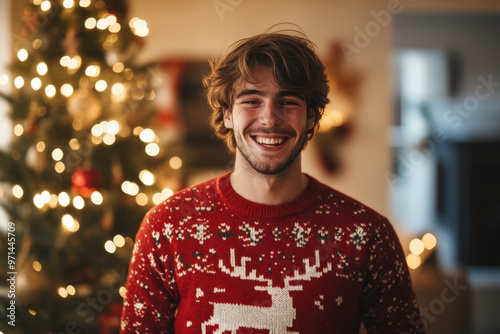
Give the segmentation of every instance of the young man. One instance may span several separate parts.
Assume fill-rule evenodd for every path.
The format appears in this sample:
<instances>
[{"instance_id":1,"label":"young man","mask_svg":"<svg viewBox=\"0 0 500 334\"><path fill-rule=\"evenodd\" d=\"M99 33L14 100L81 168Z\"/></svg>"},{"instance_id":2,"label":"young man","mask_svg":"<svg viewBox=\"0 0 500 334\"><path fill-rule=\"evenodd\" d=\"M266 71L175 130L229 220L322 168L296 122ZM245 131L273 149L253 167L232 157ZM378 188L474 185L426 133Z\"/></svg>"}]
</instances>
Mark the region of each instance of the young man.
<instances>
[{"instance_id":1,"label":"young man","mask_svg":"<svg viewBox=\"0 0 500 334\"><path fill-rule=\"evenodd\" d=\"M121 324L122 333L325 333L358 334L362 322L369 333L424 333L403 252L395 232L387 219L355 200L319 182L301 171L301 152L314 133L327 102L328 88L324 68L309 40L296 34L266 33L237 42L222 60L212 63L212 72L205 80L208 100L213 110L212 123L217 135L225 140L229 148L236 151L234 170L202 184L181 191L153 209L146 215L138 233L130 266Z\"/></svg>"}]
</instances>

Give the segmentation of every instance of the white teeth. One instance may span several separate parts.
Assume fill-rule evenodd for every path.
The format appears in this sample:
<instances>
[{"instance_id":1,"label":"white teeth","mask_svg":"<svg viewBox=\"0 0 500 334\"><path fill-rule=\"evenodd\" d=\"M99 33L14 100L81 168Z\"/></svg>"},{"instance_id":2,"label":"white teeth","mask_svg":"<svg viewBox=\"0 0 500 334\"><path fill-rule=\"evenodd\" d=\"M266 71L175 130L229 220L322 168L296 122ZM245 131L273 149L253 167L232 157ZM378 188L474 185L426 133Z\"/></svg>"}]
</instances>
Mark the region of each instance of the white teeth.
<instances>
[{"instance_id":1,"label":"white teeth","mask_svg":"<svg viewBox=\"0 0 500 334\"><path fill-rule=\"evenodd\" d=\"M278 145L282 144L285 140L285 138L272 138L256 137L256 141L260 144L269 145Z\"/></svg>"}]
</instances>

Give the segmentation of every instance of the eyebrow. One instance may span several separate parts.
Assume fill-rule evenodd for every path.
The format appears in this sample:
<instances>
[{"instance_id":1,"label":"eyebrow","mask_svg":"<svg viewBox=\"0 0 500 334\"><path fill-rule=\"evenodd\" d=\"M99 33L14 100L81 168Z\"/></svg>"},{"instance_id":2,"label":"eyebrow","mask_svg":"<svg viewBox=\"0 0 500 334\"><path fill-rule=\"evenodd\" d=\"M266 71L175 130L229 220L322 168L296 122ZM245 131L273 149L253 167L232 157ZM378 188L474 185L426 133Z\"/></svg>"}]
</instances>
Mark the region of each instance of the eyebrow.
<instances>
[{"instance_id":1,"label":"eyebrow","mask_svg":"<svg viewBox=\"0 0 500 334\"><path fill-rule=\"evenodd\" d=\"M237 94L236 98L239 98L244 96L253 95L258 95L263 96L264 94L263 92L255 89L246 89L248 90L244 90ZM278 97L282 97L291 96L296 97L304 101L305 99L303 95L302 94L290 91L279 91L277 95Z\"/></svg>"}]
</instances>

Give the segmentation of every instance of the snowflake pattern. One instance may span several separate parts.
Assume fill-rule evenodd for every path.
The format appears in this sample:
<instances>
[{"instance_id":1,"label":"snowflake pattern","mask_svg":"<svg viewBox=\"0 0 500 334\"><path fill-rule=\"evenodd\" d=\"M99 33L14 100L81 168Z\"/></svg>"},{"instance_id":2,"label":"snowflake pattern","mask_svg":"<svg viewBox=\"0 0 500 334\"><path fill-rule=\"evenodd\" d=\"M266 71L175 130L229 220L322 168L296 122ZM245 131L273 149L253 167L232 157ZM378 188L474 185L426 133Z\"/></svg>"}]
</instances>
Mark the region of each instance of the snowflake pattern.
<instances>
[{"instance_id":1,"label":"snowflake pattern","mask_svg":"<svg viewBox=\"0 0 500 334\"><path fill-rule=\"evenodd\" d=\"M195 224L193 227L196 231L190 234L193 238L197 240L203 245L204 241L210 239L213 233L210 229L209 225L205 223L200 223L202 224Z\"/></svg>"},{"instance_id":2,"label":"snowflake pattern","mask_svg":"<svg viewBox=\"0 0 500 334\"><path fill-rule=\"evenodd\" d=\"M240 229L243 233L244 234L239 237L245 242L242 246L255 246L262 241L264 237L263 232L265 230L255 227L257 226L251 226L247 223L243 223L243 225L239 227ZM258 223L254 224L257 225Z\"/></svg>"},{"instance_id":3,"label":"snowflake pattern","mask_svg":"<svg viewBox=\"0 0 500 334\"><path fill-rule=\"evenodd\" d=\"M354 231L350 234L350 242L354 243L356 247L356 249L361 250L361 246L366 243L365 236L366 238L366 233L364 229L365 225L366 224L362 224L358 226L357 226Z\"/></svg>"},{"instance_id":4,"label":"snowflake pattern","mask_svg":"<svg viewBox=\"0 0 500 334\"><path fill-rule=\"evenodd\" d=\"M321 244L325 244L325 241L330 239L329 231L323 226L319 228L317 233L317 237Z\"/></svg>"},{"instance_id":5,"label":"snowflake pattern","mask_svg":"<svg viewBox=\"0 0 500 334\"><path fill-rule=\"evenodd\" d=\"M292 234L298 247L304 247L307 243L309 239L311 230L311 228L307 228L307 223L303 226L298 222L297 221L294 225L294 229L292 230Z\"/></svg>"}]
</instances>

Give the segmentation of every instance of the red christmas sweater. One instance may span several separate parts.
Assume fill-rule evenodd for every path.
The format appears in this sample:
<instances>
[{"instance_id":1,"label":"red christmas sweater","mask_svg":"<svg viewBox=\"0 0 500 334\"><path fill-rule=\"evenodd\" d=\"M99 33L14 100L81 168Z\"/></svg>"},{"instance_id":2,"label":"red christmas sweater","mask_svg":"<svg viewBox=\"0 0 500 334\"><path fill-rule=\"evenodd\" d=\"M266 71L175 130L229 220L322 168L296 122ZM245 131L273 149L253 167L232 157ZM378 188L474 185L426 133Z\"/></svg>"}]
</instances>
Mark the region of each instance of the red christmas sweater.
<instances>
[{"instance_id":1,"label":"red christmas sweater","mask_svg":"<svg viewBox=\"0 0 500 334\"><path fill-rule=\"evenodd\" d=\"M268 333L272 334L293 333L317 333L359 334L361 321L370 333L420 333L424 332L404 255L396 234L388 220L366 206L310 177L308 187L296 200L280 205L268 205L251 202L238 195L232 188L227 174L177 193L148 212L138 232L129 271L121 323L121 333Z\"/></svg>"}]
</instances>

